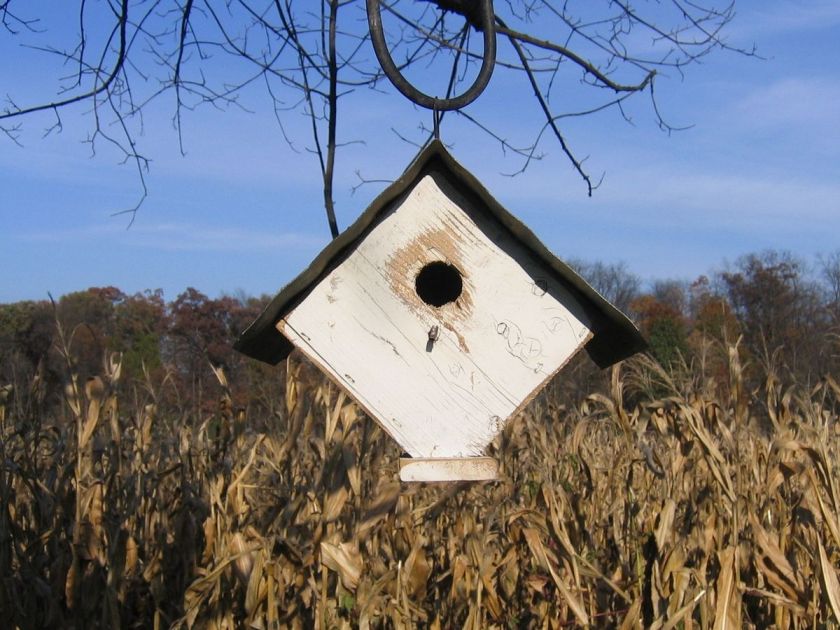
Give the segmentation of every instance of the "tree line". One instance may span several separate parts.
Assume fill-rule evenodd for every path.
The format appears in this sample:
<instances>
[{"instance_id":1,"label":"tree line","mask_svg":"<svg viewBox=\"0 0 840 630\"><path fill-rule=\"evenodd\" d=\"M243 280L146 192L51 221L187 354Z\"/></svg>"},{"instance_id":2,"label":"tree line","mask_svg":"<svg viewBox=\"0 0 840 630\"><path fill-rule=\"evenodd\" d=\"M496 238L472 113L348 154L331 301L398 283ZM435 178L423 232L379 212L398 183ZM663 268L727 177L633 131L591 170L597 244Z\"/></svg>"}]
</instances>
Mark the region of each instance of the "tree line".
<instances>
[{"instance_id":1,"label":"tree line","mask_svg":"<svg viewBox=\"0 0 840 630\"><path fill-rule=\"evenodd\" d=\"M757 391L769 376L784 383L797 383L807 387L828 376L836 378L840 367L840 250L826 256L819 256L813 265L787 251L766 250L745 255L708 275L702 275L692 281L656 280L647 287L623 265L577 262L576 268L596 289L631 316L649 342L649 354L667 369L704 374L720 386L730 380L728 355L735 347L746 372L743 376L748 386ZM603 384L604 375L594 375L590 365L576 366L577 371L589 374L584 390ZM573 393L586 395L586 391L573 391L582 385L578 377L569 384Z\"/></svg>"},{"instance_id":2,"label":"tree line","mask_svg":"<svg viewBox=\"0 0 840 630\"><path fill-rule=\"evenodd\" d=\"M0 305L0 385L10 386L22 417L38 418L61 401L71 370L84 382L101 375L106 362L115 355L122 357L120 387L132 389L137 399L154 398L154 403L186 413L209 412L218 404L219 381L212 368L220 369L228 380L234 403L239 406L258 404L273 409L275 396L258 393L273 382L270 368L246 359L233 350L232 345L237 336L262 310L269 298L222 296L214 299L190 287L168 303L159 289L129 295L115 287L94 287L64 295L58 300L26 301ZM66 356L60 344L66 344Z\"/></svg>"},{"instance_id":3,"label":"tree line","mask_svg":"<svg viewBox=\"0 0 840 630\"><path fill-rule=\"evenodd\" d=\"M21 417L38 418L61 402L71 369L83 381L100 376L109 357L122 357L121 388L129 388L137 401L153 395L156 403L189 414L213 413L222 384L230 393L231 405L263 417L271 417L282 397L282 371L244 358L231 348L236 338L261 311L270 298L226 295L213 299L191 287L168 303L160 290L128 294L114 287L95 287L62 296L59 300L25 301L0 305L0 384L4 396L13 398ZM658 280L646 285L624 265L576 261L572 264L597 290L631 316L650 343L649 354L668 370L680 370L698 362L718 382L725 383L729 348L737 345L754 386L771 372L780 380L806 385L840 373L840 250L818 259L814 266L787 252L770 250L745 256L715 272L690 281ZM553 389L574 401L606 385L606 376L581 355L554 382ZM70 352L62 354L58 345L61 338Z\"/></svg>"}]
</instances>

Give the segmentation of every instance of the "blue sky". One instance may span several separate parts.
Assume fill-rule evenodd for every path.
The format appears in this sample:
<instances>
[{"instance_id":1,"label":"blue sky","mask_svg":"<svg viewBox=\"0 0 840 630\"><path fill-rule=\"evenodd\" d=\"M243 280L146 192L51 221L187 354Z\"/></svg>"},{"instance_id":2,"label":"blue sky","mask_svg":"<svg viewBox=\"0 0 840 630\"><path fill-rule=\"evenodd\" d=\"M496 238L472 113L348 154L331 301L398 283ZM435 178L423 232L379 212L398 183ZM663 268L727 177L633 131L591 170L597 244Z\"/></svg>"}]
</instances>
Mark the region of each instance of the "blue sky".
<instances>
[{"instance_id":1,"label":"blue sky","mask_svg":"<svg viewBox=\"0 0 840 630\"><path fill-rule=\"evenodd\" d=\"M833 0L741 0L727 39L735 45L757 46L765 61L719 52L688 70L686 77L662 77L656 87L668 121L693 128L669 135L658 130L645 97L631 106L632 126L613 112L566 122L564 132L591 172L605 179L591 199L552 139L542 144L546 157L515 178L502 175L519 167L493 141L458 123L454 116L443 122L442 135L456 159L469 168L506 207L526 222L558 257L621 262L645 279L692 279L744 254L770 248L789 250L810 261L840 248L840 2ZM91 157L81 108L65 114L63 132L40 138L50 117L26 119L20 148L0 135L0 267L4 270L0 302L43 298L93 286L114 285L128 292L160 288L170 300L190 285L214 297L222 293L272 294L304 268L328 241L319 170L313 156L289 149L269 111L254 100L254 112L199 110L185 118L186 157L179 154L169 102L155 102L146 114L141 147L152 160L148 179L149 195L129 230L126 218L111 214L135 204L139 188L135 172L104 147ZM341 140L366 140L339 151L335 198L342 229L359 215L385 184L371 182L353 193L357 169L369 179L394 179L417 150L397 139L390 126L410 135L427 116L392 92L355 94L342 101ZM475 107L514 138L528 139L540 128L527 85L497 75ZM37 96L38 58L12 49L0 43L0 83ZM287 122L300 148L306 144L305 119L293 112Z\"/></svg>"}]
</instances>

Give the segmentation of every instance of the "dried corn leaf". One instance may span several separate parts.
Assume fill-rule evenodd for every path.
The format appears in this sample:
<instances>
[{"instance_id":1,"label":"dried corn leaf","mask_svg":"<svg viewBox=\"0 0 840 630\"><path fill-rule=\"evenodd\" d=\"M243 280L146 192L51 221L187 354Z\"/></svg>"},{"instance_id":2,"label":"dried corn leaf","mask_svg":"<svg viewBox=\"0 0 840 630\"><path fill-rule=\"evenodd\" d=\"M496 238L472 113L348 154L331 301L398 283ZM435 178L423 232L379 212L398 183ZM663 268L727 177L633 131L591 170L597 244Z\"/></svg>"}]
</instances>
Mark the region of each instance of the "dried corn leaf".
<instances>
[{"instance_id":1,"label":"dried corn leaf","mask_svg":"<svg viewBox=\"0 0 840 630\"><path fill-rule=\"evenodd\" d=\"M250 616L252 616L260 602L260 583L264 581L263 573L264 561L264 554L262 550L254 551L254 563L248 580L245 601L245 611Z\"/></svg>"},{"instance_id":2,"label":"dried corn leaf","mask_svg":"<svg viewBox=\"0 0 840 630\"><path fill-rule=\"evenodd\" d=\"M516 591L519 577L519 566L515 548L511 547L507 552L498 567L499 571L499 576L498 580L504 594L507 599L511 599Z\"/></svg>"},{"instance_id":3,"label":"dried corn leaf","mask_svg":"<svg viewBox=\"0 0 840 630\"><path fill-rule=\"evenodd\" d=\"M87 411L86 417L79 440L79 448L82 449L87 445L94 433L97 427L100 416L101 406L101 399L95 398L90 400Z\"/></svg>"},{"instance_id":4,"label":"dried corn leaf","mask_svg":"<svg viewBox=\"0 0 840 630\"><path fill-rule=\"evenodd\" d=\"M829 510L822 498L815 475L810 469L808 472L813 489L813 493L817 499L822 517L830 532L836 546L840 547L840 527L836 515Z\"/></svg>"},{"instance_id":5,"label":"dried corn leaf","mask_svg":"<svg viewBox=\"0 0 840 630\"><path fill-rule=\"evenodd\" d=\"M795 614L800 615L806 613L806 608L798 604L794 601L780 594L762 589L753 587L743 587L743 594L765 599L776 607L787 608Z\"/></svg>"},{"instance_id":6,"label":"dried corn leaf","mask_svg":"<svg viewBox=\"0 0 840 630\"><path fill-rule=\"evenodd\" d=\"M662 625L660 630L672 630L680 624L691 614L698 603L706 594L705 590L702 590L694 596L691 601L682 607L669 617L667 621Z\"/></svg>"},{"instance_id":7,"label":"dried corn leaf","mask_svg":"<svg viewBox=\"0 0 840 630\"><path fill-rule=\"evenodd\" d=\"M342 510L348 499L349 493L346 487L343 485L328 493L323 505L323 521L326 523L334 522L340 515Z\"/></svg>"},{"instance_id":8,"label":"dried corn leaf","mask_svg":"<svg viewBox=\"0 0 840 630\"><path fill-rule=\"evenodd\" d=\"M716 582L716 604L713 630L729 630L741 627L740 603L736 587L735 572L735 547L728 547L719 553L720 573Z\"/></svg>"},{"instance_id":9,"label":"dried corn leaf","mask_svg":"<svg viewBox=\"0 0 840 630\"><path fill-rule=\"evenodd\" d=\"M332 410L327 413L325 432L325 440L328 444L332 441L340 418L344 403L346 399L346 395L344 391L340 390Z\"/></svg>"},{"instance_id":10,"label":"dried corn leaf","mask_svg":"<svg viewBox=\"0 0 840 630\"><path fill-rule=\"evenodd\" d=\"M64 389L65 399L71 409L75 418L81 417L82 411L75 379L72 382L67 384Z\"/></svg>"},{"instance_id":11,"label":"dried corn leaf","mask_svg":"<svg viewBox=\"0 0 840 630\"><path fill-rule=\"evenodd\" d=\"M702 424L702 419L695 408L683 406L684 414L688 421L689 426L704 448L707 465L723 491L730 501L735 501L735 492L726 460L714 442L711 436Z\"/></svg>"},{"instance_id":12,"label":"dried corn leaf","mask_svg":"<svg viewBox=\"0 0 840 630\"><path fill-rule=\"evenodd\" d=\"M354 494L358 497L361 493L361 470L358 464L356 452L349 444L342 445L342 456L345 469L346 469L347 477Z\"/></svg>"},{"instance_id":13,"label":"dried corn leaf","mask_svg":"<svg viewBox=\"0 0 840 630\"><path fill-rule=\"evenodd\" d=\"M278 608L276 590L283 591L282 585L277 586L275 580L274 567L269 565L266 574L266 621L269 628L276 628L279 626L278 617Z\"/></svg>"},{"instance_id":14,"label":"dried corn leaf","mask_svg":"<svg viewBox=\"0 0 840 630\"><path fill-rule=\"evenodd\" d=\"M637 599L631 606L623 620L619 630L642 629L641 618L641 609L642 603L641 599Z\"/></svg>"},{"instance_id":15,"label":"dried corn leaf","mask_svg":"<svg viewBox=\"0 0 840 630\"><path fill-rule=\"evenodd\" d=\"M676 510L676 502L672 499L668 497L659 515L659 524L655 536L657 548L660 553L664 549L665 543L673 536L673 526Z\"/></svg>"},{"instance_id":16,"label":"dried corn leaf","mask_svg":"<svg viewBox=\"0 0 840 630\"><path fill-rule=\"evenodd\" d=\"M247 586L250 578L253 567L253 555L250 551L250 547L247 544L244 537L240 532L236 532L231 538L228 547L233 563L233 570L236 577L243 586Z\"/></svg>"},{"instance_id":17,"label":"dried corn leaf","mask_svg":"<svg viewBox=\"0 0 840 630\"><path fill-rule=\"evenodd\" d=\"M403 587L408 595L415 599L422 600L425 594L427 582L432 570L432 566L423 550L424 539L418 537L406 561L402 571Z\"/></svg>"},{"instance_id":18,"label":"dried corn leaf","mask_svg":"<svg viewBox=\"0 0 840 630\"><path fill-rule=\"evenodd\" d=\"M205 544L202 556L202 562L205 563L209 561L215 555L216 529L216 519L212 516L208 516L204 521L203 528Z\"/></svg>"},{"instance_id":19,"label":"dried corn leaf","mask_svg":"<svg viewBox=\"0 0 840 630\"><path fill-rule=\"evenodd\" d=\"M465 555L459 553L452 562L452 580L450 592L450 602L457 602L465 599L470 588L467 577L467 571L469 562Z\"/></svg>"},{"instance_id":20,"label":"dried corn leaf","mask_svg":"<svg viewBox=\"0 0 840 630\"><path fill-rule=\"evenodd\" d=\"M502 616L502 605L497 593L491 577L486 574L482 574L481 579L484 591L483 596L483 600L490 612L492 617L497 621L501 620Z\"/></svg>"},{"instance_id":21,"label":"dried corn leaf","mask_svg":"<svg viewBox=\"0 0 840 630\"><path fill-rule=\"evenodd\" d=\"M544 594L545 588L551 582L547 576L537 574L533 574L525 577L525 584L535 592L539 594Z\"/></svg>"},{"instance_id":22,"label":"dried corn leaf","mask_svg":"<svg viewBox=\"0 0 840 630\"><path fill-rule=\"evenodd\" d=\"M132 576L138 564L138 546L134 538L130 535L127 535L125 543L125 567L124 571L127 576Z\"/></svg>"},{"instance_id":23,"label":"dried corn leaf","mask_svg":"<svg viewBox=\"0 0 840 630\"><path fill-rule=\"evenodd\" d=\"M837 571L832 564L821 541L818 541L822 585L828 599L836 620L840 623L840 580L838 580Z\"/></svg>"},{"instance_id":24,"label":"dried corn leaf","mask_svg":"<svg viewBox=\"0 0 840 630\"><path fill-rule=\"evenodd\" d=\"M549 559L547 551L543 544L538 531L533 528L523 528L523 534L530 549L534 557L542 568L548 571L561 594L580 624L587 625L590 623L588 615L582 603L573 593L571 587L563 582L552 565L552 563Z\"/></svg>"},{"instance_id":25,"label":"dried corn leaf","mask_svg":"<svg viewBox=\"0 0 840 630\"><path fill-rule=\"evenodd\" d=\"M70 610L74 609L76 602L76 593L78 585L78 561L73 560L66 576L64 593L68 608Z\"/></svg>"},{"instance_id":26,"label":"dried corn leaf","mask_svg":"<svg viewBox=\"0 0 840 630\"><path fill-rule=\"evenodd\" d=\"M374 527L381 520L385 518L394 510L400 495L400 486L399 482L387 482L380 485L376 497L373 501L367 508L357 528L357 536Z\"/></svg>"},{"instance_id":27,"label":"dried corn leaf","mask_svg":"<svg viewBox=\"0 0 840 630\"><path fill-rule=\"evenodd\" d=\"M680 545L669 552L665 558L662 573L663 580L667 580L673 576L675 580L682 579L681 577L684 573L686 555Z\"/></svg>"},{"instance_id":28,"label":"dried corn leaf","mask_svg":"<svg viewBox=\"0 0 840 630\"><path fill-rule=\"evenodd\" d=\"M549 508L549 515L551 524L555 535L573 563L577 556L576 552L569 536L564 522L560 513L560 509L554 492L545 484L542 489L544 499ZM562 489L557 488L563 497Z\"/></svg>"},{"instance_id":29,"label":"dried corn leaf","mask_svg":"<svg viewBox=\"0 0 840 630\"><path fill-rule=\"evenodd\" d=\"M105 413L109 420L111 431L111 437L115 444L119 447L121 443L121 429L119 421L118 406L118 401L117 396L113 395L108 398L105 407Z\"/></svg>"},{"instance_id":30,"label":"dried corn leaf","mask_svg":"<svg viewBox=\"0 0 840 630\"><path fill-rule=\"evenodd\" d=\"M671 575L670 584L671 590L670 595L665 594L668 600L665 612L666 619L670 619L674 617L684 606L685 594L691 579L690 570L681 570Z\"/></svg>"},{"instance_id":31,"label":"dried corn leaf","mask_svg":"<svg viewBox=\"0 0 840 630\"><path fill-rule=\"evenodd\" d=\"M363 565L361 555L357 547L352 543L342 542L337 545L326 542L320 542L322 564L333 571L337 572L344 588L350 591L355 591L358 585Z\"/></svg>"},{"instance_id":32,"label":"dried corn leaf","mask_svg":"<svg viewBox=\"0 0 840 630\"><path fill-rule=\"evenodd\" d=\"M800 577L796 573L785 555L760 524L755 515L751 513L749 517L758 549L756 555L757 565L769 583L783 591L787 596L803 605L807 605L807 600L803 601L804 597L802 592L803 588Z\"/></svg>"}]
</instances>

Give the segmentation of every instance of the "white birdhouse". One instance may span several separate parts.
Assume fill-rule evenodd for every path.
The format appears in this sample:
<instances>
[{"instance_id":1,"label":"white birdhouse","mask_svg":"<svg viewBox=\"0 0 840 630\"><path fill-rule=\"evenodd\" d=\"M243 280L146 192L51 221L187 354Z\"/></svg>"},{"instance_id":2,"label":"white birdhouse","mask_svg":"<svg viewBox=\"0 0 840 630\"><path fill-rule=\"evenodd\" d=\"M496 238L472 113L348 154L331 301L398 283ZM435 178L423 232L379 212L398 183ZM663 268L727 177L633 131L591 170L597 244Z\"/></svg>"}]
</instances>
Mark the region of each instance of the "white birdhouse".
<instances>
[{"instance_id":1,"label":"white birdhouse","mask_svg":"<svg viewBox=\"0 0 840 630\"><path fill-rule=\"evenodd\" d=\"M311 266L281 291L238 341L237 349L254 358L277 364L296 346L339 385L412 457L401 460L400 477L405 481L479 480L496 478L497 462L481 455L511 417L521 410L578 351L585 347L598 366L604 367L644 349L646 343L632 323L565 264L556 258L469 173L452 158L438 140L433 142L420 153L402 177L383 192L357 221L320 253Z\"/></svg>"}]
</instances>

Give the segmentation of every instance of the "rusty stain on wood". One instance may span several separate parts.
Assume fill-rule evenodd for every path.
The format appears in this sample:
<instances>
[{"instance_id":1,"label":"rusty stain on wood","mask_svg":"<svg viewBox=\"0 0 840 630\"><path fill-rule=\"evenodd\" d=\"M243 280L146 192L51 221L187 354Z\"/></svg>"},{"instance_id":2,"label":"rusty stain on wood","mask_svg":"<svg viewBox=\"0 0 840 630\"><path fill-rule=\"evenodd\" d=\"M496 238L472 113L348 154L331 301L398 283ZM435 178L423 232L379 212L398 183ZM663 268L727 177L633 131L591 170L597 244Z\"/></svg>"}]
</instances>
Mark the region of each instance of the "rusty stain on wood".
<instances>
[{"instance_id":1,"label":"rusty stain on wood","mask_svg":"<svg viewBox=\"0 0 840 630\"><path fill-rule=\"evenodd\" d=\"M466 342L465 338L455 327L455 325L445 320L440 321L444 327L455 335L458 342L459 348L465 353L469 353L469 347Z\"/></svg>"},{"instance_id":2,"label":"rusty stain on wood","mask_svg":"<svg viewBox=\"0 0 840 630\"><path fill-rule=\"evenodd\" d=\"M472 311L471 284L468 274L465 274L460 247L457 236L443 227L426 227L408 243L394 252L386 261L386 272L392 290L413 308L424 310L431 316L440 318L444 324L469 318ZM454 266L461 275L463 287L460 295L453 303L435 307L425 303L416 292L415 281L422 268L431 263L440 261Z\"/></svg>"}]
</instances>

